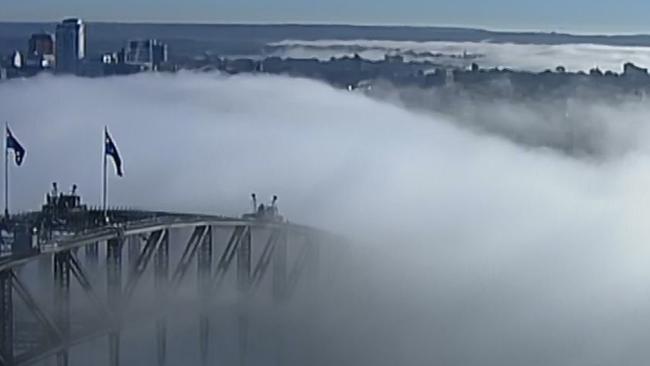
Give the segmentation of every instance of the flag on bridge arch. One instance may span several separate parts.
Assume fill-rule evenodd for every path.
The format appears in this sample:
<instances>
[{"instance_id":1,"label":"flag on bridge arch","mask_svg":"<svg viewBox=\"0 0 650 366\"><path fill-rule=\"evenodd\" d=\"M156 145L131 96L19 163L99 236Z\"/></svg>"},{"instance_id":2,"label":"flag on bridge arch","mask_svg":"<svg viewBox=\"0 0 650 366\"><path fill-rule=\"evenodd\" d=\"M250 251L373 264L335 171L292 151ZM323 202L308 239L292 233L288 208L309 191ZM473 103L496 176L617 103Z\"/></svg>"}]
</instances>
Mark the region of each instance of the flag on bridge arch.
<instances>
[{"instance_id":1,"label":"flag on bridge arch","mask_svg":"<svg viewBox=\"0 0 650 366\"><path fill-rule=\"evenodd\" d=\"M122 161L117 148L110 135L107 128L105 128L105 155L111 157L115 166L117 175L121 177L123 176Z\"/></svg>"},{"instance_id":2,"label":"flag on bridge arch","mask_svg":"<svg viewBox=\"0 0 650 366\"><path fill-rule=\"evenodd\" d=\"M23 147L13 135L8 126L6 126L6 147L7 153L9 150L13 150L15 157L15 162L18 166L22 165L24 158L25 154L25 150Z\"/></svg>"}]
</instances>

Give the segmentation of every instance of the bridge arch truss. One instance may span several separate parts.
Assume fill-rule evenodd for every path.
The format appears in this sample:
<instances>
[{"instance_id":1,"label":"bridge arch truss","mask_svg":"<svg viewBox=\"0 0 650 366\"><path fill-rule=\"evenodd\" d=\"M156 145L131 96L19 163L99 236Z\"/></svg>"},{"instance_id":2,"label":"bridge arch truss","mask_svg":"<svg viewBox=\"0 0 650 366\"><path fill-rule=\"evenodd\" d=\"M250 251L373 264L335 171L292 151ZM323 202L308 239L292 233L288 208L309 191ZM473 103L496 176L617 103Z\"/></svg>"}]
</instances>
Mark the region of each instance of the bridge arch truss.
<instances>
[{"instance_id":1,"label":"bridge arch truss","mask_svg":"<svg viewBox=\"0 0 650 366\"><path fill-rule=\"evenodd\" d=\"M198 344L201 361L207 364L211 327L210 321L213 302L226 287L233 288L242 302L266 288L276 303L283 303L294 293L305 273L318 269L319 245L328 234L308 227L285 223L205 217L167 217L99 228L67 237L63 236L39 245L37 251L23 256L13 256L0 260L0 365L11 366L30 365L55 355L59 366L68 366L70 347L95 338L108 336L109 366L120 365L120 334L129 320L146 312L155 318L157 359L159 366L167 363L167 321L166 304L173 302L179 292L187 291L186 282L193 282L199 303L198 320ZM140 306L134 300L140 292L151 294L157 306L154 312ZM73 303L78 300L72 289L83 296L89 314L79 314ZM38 267L38 280L22 274L23 267ZM39 283L39 291L33 290L33 283ZM245 327L247 319L241 318L241 326Z\"/></svg>"}]
</instances>

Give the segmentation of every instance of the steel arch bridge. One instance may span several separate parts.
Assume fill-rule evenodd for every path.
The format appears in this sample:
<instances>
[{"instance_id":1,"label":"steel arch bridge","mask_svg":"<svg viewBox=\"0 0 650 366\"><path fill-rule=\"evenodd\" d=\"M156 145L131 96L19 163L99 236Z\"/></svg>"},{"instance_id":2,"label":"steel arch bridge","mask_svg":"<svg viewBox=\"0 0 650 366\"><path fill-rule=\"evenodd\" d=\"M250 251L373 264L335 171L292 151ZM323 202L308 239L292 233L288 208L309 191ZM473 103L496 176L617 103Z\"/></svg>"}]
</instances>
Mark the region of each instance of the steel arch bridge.
<instances>
[{"instance_id":1,"label":"steel arch bridge","mask_svg":"<svg viewBox=\"0 0 650 366\"><path fill-rule=\"evenodd\" d=\"M99 337L108 337L109 365L116 366L120 364L120 334L132 318L147 314L156 324L157 362L164 366L167 358L167 340L166 307L174 301L184 282L195 281L198 325L198 344L202 363L207 363L210 334L211 305L224 287L230 285L240 298L252 297L261 287L267 287L273 300L280 303L287 300L294 292L304 274L318 268L320 245L334 237L323 231L282 221L248 218L244 219L215 216L139 212L118 224L103 223L72 232L60 229L51 230L44 240L43 233L27 235L29 251L7 253L0 260L0 365L11 366L30 365L50 357L56 357L58 366L68 365L71 347ZM21 272L28 267L38 267L40 291L34 291L34 279ZM142 304L135 300L139 293L151 294L154 303ZM73 296L73 291L83 295L86 305L83 313L75 303L80 296Z\"/></svg>"}]
</instances>

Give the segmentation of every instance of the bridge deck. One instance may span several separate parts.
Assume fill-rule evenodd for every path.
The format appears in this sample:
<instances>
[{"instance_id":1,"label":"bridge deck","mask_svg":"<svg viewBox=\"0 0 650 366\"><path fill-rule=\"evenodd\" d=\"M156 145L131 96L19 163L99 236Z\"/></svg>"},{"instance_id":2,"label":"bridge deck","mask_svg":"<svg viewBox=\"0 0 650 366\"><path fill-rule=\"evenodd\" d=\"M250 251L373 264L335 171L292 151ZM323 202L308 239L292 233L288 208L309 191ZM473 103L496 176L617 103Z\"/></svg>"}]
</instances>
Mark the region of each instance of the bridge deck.
<instances>
[{"instance_id":1,"label":"bridge deck","mask_svg":"<svg viewBox=\"0 0 650 366\"><path fill-rule=\"evenodd\" d=\"M28 263L44 255L62 252L118 237L144 234L163 229L177 229L198 226L229 227L243 226L252 227L278 228L283 227L295 233L311 233L318 232L324 235L324 232L307 226L295 224L288 222L279 222L260 220L208 215L174 214L157 215L149 219L104 226L68 235L61 235L39 245L39 250L24 255L14 254L0 259L0 272L9 269Z\"/></svg>"}]
</instances>

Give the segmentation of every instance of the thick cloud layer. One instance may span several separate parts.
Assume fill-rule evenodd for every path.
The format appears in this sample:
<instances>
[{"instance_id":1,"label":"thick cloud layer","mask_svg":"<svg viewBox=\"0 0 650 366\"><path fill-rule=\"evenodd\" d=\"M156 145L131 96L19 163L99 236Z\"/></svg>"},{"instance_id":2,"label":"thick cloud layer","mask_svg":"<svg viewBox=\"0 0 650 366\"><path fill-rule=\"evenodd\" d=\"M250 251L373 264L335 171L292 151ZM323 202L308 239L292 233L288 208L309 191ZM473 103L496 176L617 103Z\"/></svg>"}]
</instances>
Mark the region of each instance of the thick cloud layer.
<instances>
[{"instance_id":1,"label":"thick cloud layer","mask_svg":"<svg viewBox=\"0 0 650 366\"><path fill-rule=\"evenodd\" d=\"M482 42L424 42L402 41L360 40L323 40L313 41L287 40L271 44L274 55L285 57L302 58L316 58L327 61L330 57L352 56L356 53L366 59L377 60L383 59L386 54L403 54L407 60L428 61L461 65L475 62L484 67L503 67L518 70L541 71L561 66L571 71L587 71L595 67L605 70L620 72L624 63L631 62L644 66L650 65L650 47L633 47L584 44L541 45ZM477 59L462 60L449 57L432 57L436 54L459 56L465 54L484 56Z\"/></svg>"},{"instance_id":2,"label":"thick cloud layer","mask_svg":"<svg viewBox=\"0 0 650 366\"><path fill-rule=\"evenodd\" d=\"M89 201L98 203L101 178L102 128L107 124L125 160L125 178L111 178L111 203L147 208L237 214L248 208L248 193L279 194L282 212L291 220L327 228L349 237L352 243L342 263L325 265L323 271L337 269L317 292L318 312L288 314L285 327L302 329L286 342L295 346L284 364L453 365L584 365L643 364L650 354L645 344L650 328L648 224L650 172L646 145L642 141L624 156L604 163L587 162L547 149L531 149L499 138L470 132L443 118L413 114L401 108L310 81L276 77L223 77L215 75L179 74L97 79L40 78L0 84L0 109L28 150L24 167L12 168L13 209L34 209L51 181L78 185ZM645 109L636 109L630 117L641 121Z\"/></svg>"}]
</instances>

